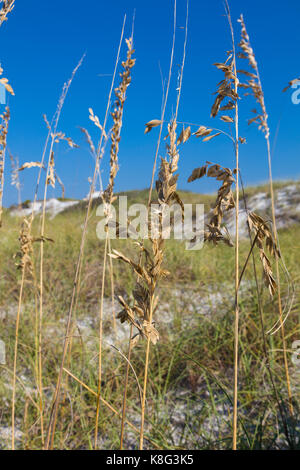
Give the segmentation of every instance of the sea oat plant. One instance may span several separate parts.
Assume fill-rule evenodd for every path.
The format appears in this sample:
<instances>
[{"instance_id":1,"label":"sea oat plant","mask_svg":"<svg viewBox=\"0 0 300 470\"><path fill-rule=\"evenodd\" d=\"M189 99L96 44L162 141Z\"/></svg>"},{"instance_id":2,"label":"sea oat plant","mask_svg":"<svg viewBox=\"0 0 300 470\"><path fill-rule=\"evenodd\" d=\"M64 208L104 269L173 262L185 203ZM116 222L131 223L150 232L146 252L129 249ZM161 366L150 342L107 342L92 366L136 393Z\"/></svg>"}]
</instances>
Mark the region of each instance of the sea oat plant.
<instances>
[{"instance_id":1,"label":"sea oat plant","mask_svg":"<svg viewBox=\"0 0 300 470\"><path fill-rule=\"evenodd\" d=\"M113 250L111 257L122 261L130 265L138 277L135 287L132 292L134 301L132 305L121 296L118 299L122 309L118 316L122 323L126 321L137 329L137 334L132 337L133 345L141 337L147 340L144 382L142 400L140 441L139 448L143 450L145 408L147 387L147 378L149 363L150 343L156 344L159 339L159 334L154 325L153 317L158 303L158 298L156 294L157 286L160 280L169 274L167 270L163 268L164 253L163 218L163 214L167 206L171 206L174 202L179 203L183 208L183 204L176 190L178 175L176 172L178 168L179 153L177 144L178 140L176 130L177 124L175 119L168 125L168 131L169 143L167 147L168 158L161 158L160 169L156 185L158 199L156 205L156 223L153 224L149 223L149 230L156 235L150 237L151 251L147 249L141 241L136 244L142 255L138 262L125 256L116 250Z\"/></svg>"},{"instance_id":2,"label":"sea oat plant","mask_svg":"<svg viewBox=\"0 0 300 470\"><path fill-rule=\"evenodd\" d=\"M245 89L247 95L252 95L255 99L260 108L258 112L255 108L253 111L254 116L248 121L248 125L255 122L263 133L266 141L269 172L269 176L271 200L273 235L276 245L279 244L276 221L275 200L273 185L271 148L270 139L270 131L268 123L268 118L259 70L255 55L250 43L250 39L245 26L243 15L238 20L241 26L241 40L239 45L241 49L239 58L247 60L252 71L242 70L238 71L247 77L247 82L239 85ZM278 302L279 320L282 339L285 371L289 402L290 413L293 414L292 394L291 390L289 369L288 365L286 340L282 304L280 281L280 271L279 264L280 254L279 250L274 250L276 267ZM291 80L288 86L292 86L295 81Z\"/></svg>"},{"instance_id":3,"label":"sea oat plant","mask_svg":"<svg viewBox=\"0 0 300 470\"><path fill-rule=\"evenodd\" d=\"M23 300L24 286L28 269L34 280L35 302L39 302L39 314L36 313L36 338L37 358L36 369L37 391L39 399L39 403L38 407L40 416L42 445L44 445L44 411L43 394L42 371L42 328L43 306L43 269L44 243L52 240L45 236L45 209L47 194L47 188L49 184L54 185L56 180L60 180L55 171L54 162L54 153L53 148L55 143L58 143L61 139L66 140L71 147L75 146L72 140L66 137L65 134L57 132L57 128L64 102L76 72L81 62L75 68L69 81L64 84L63 90L58 103L57 109L50 125L45 118L48 131L41 160L40 162L25 162L19 169L19 171L37 167L40 169L38 175L34 198L34 202L30 218L24 221L26 228L26 239L40 242L40 274L39 285L37 285L37 277L35 271L35 265L31 262L31 258L25 257L23 262L20 267L22 272L21 277L16 324L16 329L14 355L13 384L12 411L12 449L15 449L15 406L16 386L18 345L19 329L21 310ZM43 204L43 209L40 232L36 238L32 234L32 227L35 215L35 203L37 200L40 181L42 172L45 168L44 162L49 143L50 141L50 148L45 180ZM21 234L21 241L24 230L22 227ZM26 263L30 263L29 267Z\"/></svg>"},{"instance_id":4,"label":"sea oat plant","mask_svg":"<svg viewBox=\"0 0 300 470\"><path fill-rule=\"evenodd\" d=\"M171 48L169 68L168 78L166 88L163 92L161 118L153 120L147 123L145 129L145 134L151 131L153 127L159 126L159 133L156 145L156 149L154 159L151 180L148 198L148 210L149 210L151 202L158 157L161 141L165 115L167 106L173 67L176 33L177 7L177 1L174 0L173 29L172 47ZM129 376L131 355L133 343L132 338L133 336L134 326L131 322L129 336L126 371L125 373L124 390L123 394L122 413L120 440L120 450L124 449L123 448L124 435L126 418L127 394L128 382ZM141 263L143 250L140 250L139 257L139 263ZM187 14L188 12L188 1L187 3ZM139 275L137 273L137 280L139 279ZM182 73L181 78L182 80Z\"/></svg>"},{"instance_id":5,"label":"sea oat plant","mask_svg":"<svg viewBox=\"0 0 300 470\"><path fill-rule=\"evenodd\" d=\"M106 110L103 124L101 127L101 133L97 149L94 172L91 183L90 190L81 239L79 253L76 265L73 287L67 319L66 332L63 346L63 350L56 386L48 427L46 446L47 449L53 449L55 431L56 427L58 409L60 398L62 382L63 372L66 372L65 366L65 362L70 343L70 335L73 317L73 312L76 305L76 297L78 293L78 287L86 238L88 224L92 202L92 198L97 179L100 169L100 162L103 155L103 141L106 141L106 128L111 102L111 98L113 90L123 38L126 16L124 18L115 64L111 85L108 97ZM94 116L93 112L90 111L90 115ZM103 403L101 395L99 400ZM95 117L91 120L95 121Z\"/></svg>"},{"instance_id":6,"label":"sea oat plant","mask_svg":"<svg viewBox=\"0 0 300 470\"><path fill-rule=\"evenodd\" d=\"M120 74L121 80L119 85L115 90L115 94L116 98L111 115L113 120L113 125L111 133L110 164L109 182L105 190L101 195L105 207L107 224L111 217L110 213L112 204L115 200L114 191L115 180L119 167L118 162L119 146L123 121L124 106L126 98L126 93L131 81L131 77L132 69L135 64L133 44L133 33L130 38L126 39L127 51L127 60L122 62L122 66L123 70ZM102 369L102 348L103 326L103 304L107 255L109 248L109 230L107 225L106 232L104 254L100 304L99 321L99 343L98 366L98 378L97 401L95 431L94 444L96 449L97 447L99 420L100 401L101 393Z\"/></svg>"},{"instance_id":7,"label":"sea oat plant","mask_svg":"<svg viewBox=\"0 0 300 470\"><path fill-rule=\"evenodd\" d=\"M163 215L166 208L171 206L174 202L180 205L183 212L183 204L176 190L178 177L179 145L184 144L189 138L191 134L190 128L184 129L177 136L177 119L181 94L186 52L188 15L188 1L187 6L184 48L177 96L175 113L169 124L166 139L168 139L167 150L167 156L161 159L158 177L156 182L157 200L155 205L156 213L155 222L151 218L151 208L154 203L151 198L153 179L160 140L163 119L149 121L146 125L145 134L155 127L161 126L155 158L150 189L148 209L149 221L149 239L151 250L145 246L144 240L137 242L139 256L138 261L129 258L114 249L111 257L118 259L130 265L137 276L137 281L132 293L133 301L132 305L120 295L118 299L122 309L118 316L122 323L126 321L131 325L131 334L134 326L138 332L131 338L131 345L135 344L140 337L147 340L142 400L139 450L143 450L145 412L150 352L151 343L155 345L159 339L159 334L155 326L153 317L159 301L156 291L159 281L170 273L163 266L164 256ZM170 71L172 67L175 35L174 33ZM174 7L174 25L176 25L176 1ZM163 107L163 116L165 110L166 100ZM122 440L123 426L121 432L121 446Z\"/></svg>"},{"instance_id":8,"label":"sea oat plant","mask_svg":"<svg viewBox=\"0 0 300 470\"><path fill-rule=\"evenodd\" d=\"M214 63L215 66L224 73L224 78L218 85L216 93L216 97L211 110L211 117L216 118L220 112L227 111L233 111L233 116L221 114L220 119L224 122L234 126L234 137L227 133L233 142L236 168L232 171L227 169L227 175L221 170L219 165L212 166L207 172L207 166L194 170L194 174L191 175L190 180L191 181L208 173L208 176L213 176L224 181L222 186L219 191L217 200L212 219L208 227L209 234L206 235L206 239L210 239L215 241L219 238L225 240L220 230L223 212L221 206L225 204L226 211L235 207L235 223L236 227L235 234L235 313L234 336L234 389L233 412L233 448L235 451L237 444L237 424L238 418L237 414L238 394L238 359L239 337L239 302L238 298L239 282L239 144L245 142L245 139L239 136L239 113L238 102L239 98L238 89L239 81L237 73L235 40L230 11L227 0L225 3L225 9L231 35L232 49L227 52L228 57L224 63ZM202 141L208 141L220 135L221 133L212 134L212 130L203 125L193 134L204 139ZM233 173L235 176L236 196L234 202L231 192L231 188ZM224 194L226 196L226 200L222 199ZM227 243L231 243L230 242L227 236Z\"/></svg>"},{"instance_id":9,"label":"sea oat plant","mask_svg":"<svg viewBox=\"0 0 300 470\"><path fill-rule=\"evenodd\" d=\"M9 108L7 107L4 113L0 117L0 173L0 228L2 224L2 214L3 210L2 205L3 196L4 180L5 158L7 142L8 124L9 124L10 114Z\"/></svg>"},{"instance_id":10,"label":"sea oat plant","mask_svg":"<svg viewBox=\"0 0 300 470\"><path fill-rule=\"evenodd\" d=\"M10 112L9 107L6 107L5 111L0 117L0 228L2 224L2 214L3 210L2 206L4 183L5 156L6 151L8 126L10 118ZM7 15L13 10L14 6L14 0L1 0L0 5L0 27L7 19ZM12 95L14 95L14 92L6 77L1 77L3 74L3 69L0 63L0 84L5 87L6 91Z\"/></svg>"}]
</instances>

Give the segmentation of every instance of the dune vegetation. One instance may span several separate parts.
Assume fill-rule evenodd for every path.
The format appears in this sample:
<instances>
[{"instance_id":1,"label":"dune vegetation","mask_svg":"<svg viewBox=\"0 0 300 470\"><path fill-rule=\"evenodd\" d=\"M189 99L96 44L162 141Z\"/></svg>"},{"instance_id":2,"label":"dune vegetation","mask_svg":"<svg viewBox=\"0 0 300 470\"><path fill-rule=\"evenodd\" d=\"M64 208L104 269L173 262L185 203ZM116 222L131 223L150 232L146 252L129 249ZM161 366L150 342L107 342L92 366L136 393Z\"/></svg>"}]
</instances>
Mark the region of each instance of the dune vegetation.
<instances>
[{"instance_id":1,"label":"dune vegetation","mask_svg":"<svg viewBox=\"0 0 300 470\"><path fill-rule=\"evenodd\" d=\"M0 260L0 336L2 350L0 385L0 449L244 449L300 449L299 368L294 346L299 338L299 267L300 233L297 203L290 209L291 218L278 213L280 190L297 201L299 182L273 182L271 145L267 109L257 63L243 16L233 22L227 0L224 5L233 46L230 51L220 50L219 62L215 63L220 79L208 92L213 93L211 113L217 128L178 122L188 35L189 2L186 11L185 35L176 100L171 117L166 112L171 78L174 71L174 47L176 36L177 12L174 0L174 31L167 83L160 117L150 116L144 131L158 134L153 157L153 172L149 176L149 189L116 193L123 121L126 117L126 104L134 83L135 60L140 51L134 51L134 27L128 36L124 19L103 123L89 108L90 123L99 131L99 141L94 143L87 129L82 129L95 161L89 196L52 217L46 211L49 187L63 184L56 172L56 150L59 145L77 146L60 128L60 117L68 91L80 70L83 57L64 84L53 119L44 118L48 133L43 153L37 160L20 164L7 150L10 113L8 106L2 114L0 128ZM122 195L128 196L128 204L143 203L149 214L154 203L158 208L157 237L145 239L110 239L111 210ZM163 238L163 209L178 204L184 214L184 204L203 204L205 213L204 244L202 250L188 250L184 241ZM255 105L256 109L249 118L249 125L256 126L266 144L265 157L268 161L269 181L263 185L244 188L239 160L246 141L240 133L239 120ZM226 139L233 152L235 168L223 167L221 159L190 168L190 192L176 189L180 162L189 138L213 146L216 139ZM10 159L12 172L11 182L19 192L21 172L37 170L37 180L31 201L36 203L42 190L41 210L22 216L12 215L12 210L30 207L28 201L13 208L2 208L4 186L4 169ZM1 0L0 27L17 6L17 0ZM201 194L201 178L212 178L220 184L217 194ZM101 203L105 209L106 235L102 241L97 237L98 207ZM252 208L253 197L263 192L268 199L267 211ZM11 83L0 66L0 83L13 95ZM104 177L100 169L104 158L110 159L109 174ZM92 197L99 188L100 197Z\"/></svg>"}]
</instances>

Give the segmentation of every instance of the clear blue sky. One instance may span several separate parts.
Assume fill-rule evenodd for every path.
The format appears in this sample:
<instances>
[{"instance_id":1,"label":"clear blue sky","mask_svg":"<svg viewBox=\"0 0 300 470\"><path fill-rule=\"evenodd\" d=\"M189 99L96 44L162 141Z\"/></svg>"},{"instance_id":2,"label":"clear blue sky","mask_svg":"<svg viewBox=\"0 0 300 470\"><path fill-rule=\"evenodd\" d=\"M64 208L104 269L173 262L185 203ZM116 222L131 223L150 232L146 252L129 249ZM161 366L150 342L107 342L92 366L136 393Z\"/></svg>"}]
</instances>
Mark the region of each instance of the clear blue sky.
<instances>
[{"instance_id":1,"label":"clear blue sky","mask_svg":"<svg viewBox=\"0 0 300 470\"><path fill-rule=\"evenodd\" d=\"M62 143L57 152L57 170L66 187L66 197L82 198L89 190L88 178L93 172L93 161L78 126L87 127L96 138L95 129L88 118L88 108L92 107L102 122L124 13L127 14L126 36L130 35L132 14L136 8L135 31L136 66L133 71L132 84L128 91L120 151L120 171L117 177L116 190L141 189L149 185L157 134L157 129L144 136L144 123L160 116L162 90L159 63L164 77L167 77L172 36L173 0L116 0L109 2L102 0L79 1L75 0L16 0L15 9L1 29L0 61L15 91L16 97L10 97L11 117L8 144L10 151L19 157L21 163L40 159L46 132L42 116L44 112L50 118L54 111L62 86L83 53L88 54L73 83L63 110L60 129L80 145L80 149L72 150ZM291 92L282 95L282 89L289 80L299 76L300 0L287 0L283 3L271 0L231 0L232 17L239 37L239 27L235 21L242 11L260 67L273 137L279 119L281 124L274 156L274 178L300 178L300 144L299 137L300 107L291 103ZM189 35L179 120L220 127L220 120L212 123L209 114L216 85L222 78L222 74L211 64L224 59L226 50L230 49L230 38L221 0L190 0ZM209 144L194 138L185 145L181 154L179 187L202 192L215 190L212 181L204 179L189 185L185 182L193 167L200 166L207 159L228 166L234 165L231 145L221 138ZM247 138L248 144L242 147L241 164L245 182L250 184L268 179L264 139L254 126L248 127L246 121L254 104L246 101L241 107L241 134ZM181 60L184 31L186 0L177 0L178 10L175 64L167 117L171 114L174 102L178 65ZM22 199L32 199L37 169L22 172ZM16 190L10 186L9 163L7 159L6 181L3 205L9 205L17 201ZM49 188L49 196L58 196L60 191Z\"/></svg>"}]
</instances>

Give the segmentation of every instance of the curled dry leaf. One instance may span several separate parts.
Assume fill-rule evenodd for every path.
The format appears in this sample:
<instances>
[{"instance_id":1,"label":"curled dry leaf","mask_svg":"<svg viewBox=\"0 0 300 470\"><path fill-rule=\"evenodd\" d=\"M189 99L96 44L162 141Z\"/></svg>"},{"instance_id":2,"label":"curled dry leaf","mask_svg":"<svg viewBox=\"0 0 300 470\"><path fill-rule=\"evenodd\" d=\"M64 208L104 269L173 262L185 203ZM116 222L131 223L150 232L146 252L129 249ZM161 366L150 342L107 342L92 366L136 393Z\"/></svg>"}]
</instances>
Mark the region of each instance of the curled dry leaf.
<instances>
[{"instance_id":1,"label":"curled dry leaf","mask_svg":"<svg viewBox=\"0 0 300 470\"><path fill-rule=\"evenodd\" d=\"M225 77L218 85L217 91L215 93L216 97L211 110L211 117L216 117L221 109L221 106L224 100L228 100L222 107L222 109L234 109L235 103L239 97L235 90L235 84L238 83L238 79L234 73L234 58L231 52L226 59L225 63L215 63L214 65L220 70L224 73Z\"/></svg>"},{"instance_id":2,"label":"curled dry leaf","mask_svg":"<svg viewBox=\"0 0 300 470\"><path fill-rule=\"evenodd\" d=\"M144 267L123 255L123 254L114 249L112 253L108 255L112 258L121 260L130 265L131 265L135 272L140 276L142 276L145 281L149 284L151 284L151 279L147 271Z\"/></svg>"},{"instance_id":3,"label":"curled dry leaf","mask_svg":"<svg viewBox=\"0 0 300 470\"><path fill-rule=\"evenodd\" d=\"M121 295L119 295L118 298L118 300L120 304L123 308L123 310L119 312L117 318L120 319L121 323L123 323L126 321L130 322L134 322L134 314L132 310Z\"/></svg>"},{"instance_id":4,"label":"curled dry leaf","mask_svg":"<svg viewBox=\"0 0 300 470\"><path fill-rule=\"evenodd\" d=\"M192 173L188 179L188 181L189 183L201 178L206 175L208 165L204 165L204 166L194 169Z\"/></svg>"}]
</instances>

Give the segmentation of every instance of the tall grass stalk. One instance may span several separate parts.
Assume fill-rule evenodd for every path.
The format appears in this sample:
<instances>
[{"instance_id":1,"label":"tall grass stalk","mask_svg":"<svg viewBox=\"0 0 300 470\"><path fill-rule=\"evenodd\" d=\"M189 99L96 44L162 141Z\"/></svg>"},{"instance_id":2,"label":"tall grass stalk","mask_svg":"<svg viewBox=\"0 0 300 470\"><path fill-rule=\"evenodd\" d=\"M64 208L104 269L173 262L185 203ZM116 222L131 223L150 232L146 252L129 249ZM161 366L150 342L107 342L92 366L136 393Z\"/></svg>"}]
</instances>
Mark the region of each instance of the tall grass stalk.
<instances>
[{"instance_id":1,"label":"tall grass stalk","mask_svg":"<svg viewBox=\"0 0 300 470\"><path fill-rule=\"evenodd\" d=\"M236 168L236 187L235 210L235 230L236 228L235 237L235 313L234 336L234 389L233 412L233 450L236 450L237 446L238 403L238 375L239 355L238 357L239 349L239 116L238 101L236 98L235 103L235 139L234 146L235 150ZM234 90L236 95L238 95L238 82L236 60L236 50L234 34L230 10L228 2L226 0L225 5L226 13L231 33L233 60Z\"/></svg>"},{"instance_id":2,"label":"tall grass stalk","mask_svg":"<svg viewBox=\"0 0 300 470\"><path fill-rule=\"evenodd\" d=\"M255 244L255 239L253 241L251 231L248 224L248 231L249 239L251 247L247 261L248 263L251 254L252 260L254 277L257 297L259 316L260 325L261 331L263 352L265 359L266 368L269 375L270 380L275 400L277 404L280 415L285 433L286 438L291 448L292 448L292 444L289 433L285 411L280 400L279 394L277 389L273 371L271 366L267 343L267 339L264 322L264 316L262 298L258 280L257 268L253 248ZM241 175L240 174L240 178L244 203L247 214L249 214L249 210L247 204L247 200L245 195L245 191ZM258 235L258 231L255 237L256 238ZM239 283L240 285L241 278Z\"/></svg>"},{"instance_id":3,"label":"tall grass stalk","mask_svg":"<svg viewBox=\"0 0 300 470\"><path fill-rule=\"evenodd\" d=\"M15 335L14 352L13 369L12 392L12 405L11 428L12 432L11 437L11 447L13 451L15 448L15 410L16 388L16 381L17 373L16 375L17 365L18 344L19 342L19 332L20 316L22 300L23 291L25 278L25 269L23 269L22 274L20 290L18 306L17 314L16 318Z\"/></svg>"},{"instance_id":4,"label":"tall grass stalk","mask_svg":"<svg viewBox=\"0 0 300 470\"><path fill-rule=\"evenodd\" d=\"M183 55L178 88L175 114L169 127L170 145L170 159L169 163L172 174L177 168L177 162L179 157L177 152L176 145L177 141L176 136L176 130L178 113L182 87L183 74L185 63L188 32L189 4L187 0L186 9L185 40L184 39ZM151 336L148 334L147 341L144 372L144 377L141 414L141 426L139 448L141 450L143 449L144 431L145 409L147 390L148 375L150 351L151 340ZM153 314L155 299L156 280L154 278L150 294L149 325L152 325ZM173 39L172 58L175 39L176 15L176 0L174 6L174 32ZM154 242L153 246L154 254L158 248L158 257L159 256L163 257L163 249L159 247L159 244L157 249ZM156 157L155 158L153 173L155 173ZM163 259L158 259L157 262L159 266ZM151 193L153 182L153 177L152 180L150 190ZM151 194L149 194L149 203L151 200ZM161 133L160 131L159 139L161 138ZM159 140L157 149L159 148ZM162 255L159 255L160 250ZM163 165L162 170L163 172Z\"/></svg>"},{"instance_id":5,"label":"tall grass stalk","mask_svg":"<svg viewBox=\"0 0 300 470\"><path fill-rule=\"evenodd\" d=\"M4 112L0 117L0 228L2 225L2 215L3 209L2 205L4 184L4 177L5 159L7 143L7 138L8 126L10 118L10 111L8 105ZM7 15L13 10L14 6L14 0L1 1L2 7L0 4L0 27L2 26L3 22L7 21ZM10 85L7 78L2 77L0 80L0 85L4 87L6 91L12 95L14 95L14 91ZM0 63L0 77L2 76L3 70Z\"/></svg>"},{"instance_id":6,"label":"tall grass stalk","mask_svg":"<svg viewBox=\"0 0 300 470\"><path fill-rule=\"evenodd\" d=\"M86 384L83 382L77 377L75 375L65 368L64 367L64 372L74 379L77 382L94 396L97 397L97 393L93 390ZM100 399L103 405L117 416L121 418L122 414L118 411L108 402L101 396ZM136 426L126 419L125 422L132 430L134 430L137 435L139 435L140 431ZM145 436L145 440L147 440L154 448L159 449L161 449L160 448L157 443L150 439L149 437Z\"/></svg>"},{"instance_id":7,"label":"tall grass stalk","mask_svg":"<svg viewBox=\"0 0 300 470\"><path fill-rule=\"evenodd\" d=\"M24 289L25 275L30 259L25 256L22 265L21 281L19 293L17 314L16 319L15 344L14 349L14 363L13 372L12 391L13 389L12 398L12 451L15 447L15 437L14 433L15 425L15 407L16 385L16 376L17 362L18 346L19 326L21 311L23 300L23 293ZM47 148L51 133L51 129L49 129L44 146L41 161L34 197L33 207L28 226L28 239L31 240L31 234L34 217L34 209L37 198L41 175ZM38 395L40 398L39 375L39 361L38 357L39 345L39 324L37 307L37 303L35 306L36 310L35 342L36 348L36 361L35 366L36 370L35 373L37 384ZM42 401L39 397L39 413L41 424L42 422L42 415L43 411L41 405ZM36 282L35 291L37 291L38 287Z\"/></svg>"},{"instance_id":8,"label":"tall grass stalk","mask_svg":"<svg viewBox=\"0 0 300 470\"><path fill-rule=\"evenodd\" d=\"M266 140L269 178L271 201L273 232L274 239L277 246L279 246L276 218L274 189L273 184L271 147L270 142L270 129L268 123L268 118L260 75L258 66L253 49L252 49L249 36L247 32L243 16L242 14L239 20L241 27L241 33L242 37L240 45L243 53L242 58L247 58L251 67L255 73L248 82L247 86L252 92L261 109L261 113L260 114L256 112L256 116L251 121L258 123L259 127L262 131ZM290 378L287 355L287 351L283 315L281 290L279 260L279 255L276 250L275 255L278 301L279 319L283 348L283 354L285 371L290 413L293 414L292 392L291 391Z\"/></svg>"},{"instance_id":9,"label":"tall grass stalk","mask_svg":"<svg viewBox=\"0 0 300 470\"><path fill-rule=\"evenodd\" d=\"M126 95L127 89L131 82L131 70L135 63L135 59L131 58L134 52L133 45L133 27L132 29L131 39L126 40L127 48L127 57L126 61L122 62L123 71L120 75L121 79L119 86L115 90L116 98L112 114L113 122L113 127L111 133L110 168L109 182L107 188L102 194L103 201L106 206L107 215L106 213L107 222L105 243L103 265L99 320L99 344L98 367L98 381L97 404L94 443L95 449L97 448L98 430L102 374L102 346L103 324L103 308L106 266L109 243L109 228L108 223L111 216L110 211L114 198L114 191L115 179L119 168L118 161L119 144L121 136L121 132L123 124L124 105L126 100Z\"/></svg>"},{"instance_id":10,"label":"tall grass stalk","mask_svg":"<svg viewBox=\"0 0 300 470\"><path fill-rule=\"evenodd\" d=\"M4 184L4 180L5 158L6 154L7 138L8 128L10 116L10 112L7 106L5 112L0 117L1 121L0 122L0 229L2 225L2 217L3 209L2 204L3 198Z\"/></svg>"},{"instance_id":11,"label":"tall grass stalk","mask_svg":"<svg viewBox=\"0 0 300 470\"><path fill-rule=\"evenodd\" d=\"M101 290L100 308L99 317L99 334L98 341L99 339L98 360L98 381L97 390L96 411L96 415L94 437L94 446L95 450L97 449L98 439L99 418L100 408L101 389L102 375L102 351L103 329L103 308L104 296L105 280L106 264L107 260L108 238L109 240L108 229L106 233L104 252L103 263L102 279Z\"/></svg>"},{"instance_id":12,"label":"tall grass stalk","mask_svg":"<svg viewBox=\"0 0 300 470\"><path fill-rule=\"evenodd\" d=\"M53 447L55 431L60 395L62 376L63 373L65 360L68 348L72 317L80 270L86 237L87 229L92 202L92 198L96 182L101 155L102 143L104 138L109 112L115 79L124 32L126 17L125 15L124 19L116 58L114 70L106 108L105 116L100 137L96 159L94 172L89 195L88 204L85 217L81 240L79 253L75 273L73 287L67 321L65 337L63 347L63 352L57 380L53 403L49 419L46 444L46 449L54 448Z\"/></svg>"},{"instance_id":13,"label":"tall grass stalk","mask_svg":"<svg viewBox=\"0 0 300 470\"><path fill-rule=\"evenodd\" d=\"M121 431L120 432L120 450L123 450L124 435L126 419L127 393L129 374L130 365L132 348L132 343L131 339L133 335L133 325L130 326L129 339L128 348L127 359L125 376L124 387L123 397L122 408Z\"/></svg>"},{"instance_id":14,"label":"tall grass stalk","mask_svg":"<svg viewBox=\"0 0 300 470\"><path fill-rule=\"evenodd\" d=\"M53 128L51 128L49 153L46 174L44 189L40 234L41 241L40 248L39 295L39 323L38 354L39 384L39 390L40 408L41 412L40 416L41 422L41 434L42 444L44 447L44 428L43 405L43 385L42 374L43 376L42 367L42 341L43 319L43 300L44 278L44 248L45 230L46 210L47 192L49 183L52 161L53 163L53 151L55 143L57 140L57 134L58 126L63 106L67 95L74 78L79 68L82 64L84 57L84 55L74 69L69 80L64 85L55 116Z\"/></svg>"},{"instance_id":15,"label":"tall grass stalk","mask_svg":"<svg viewBox=\"0 0 300 470\"><path fill-rule=\"evenodd\" d=\"M165 93L163 93L163 103L162 107L158 140L157 141L155 154L148 198L148 211L150 206L156 170L157 162L158 155L161 142L162 132L163 128L166 109L168 98L173 67L174 52L175 48L176 30L177 8L177 2L178 1L174 0L173 28L173 34L169 68L168 79ZM124 431L124 427L126 419L127 390L130 365L130 360L132 348L132 342L131 340L133 332L133 325L131 325L130 329L128 347L128 361L126 367L124 386L123 402L122 407L122 420L121 424L120 445L120 449L124 448L123 447ZM141 264L141 253L139 261Z\"/></svg>"}]
</instances>

